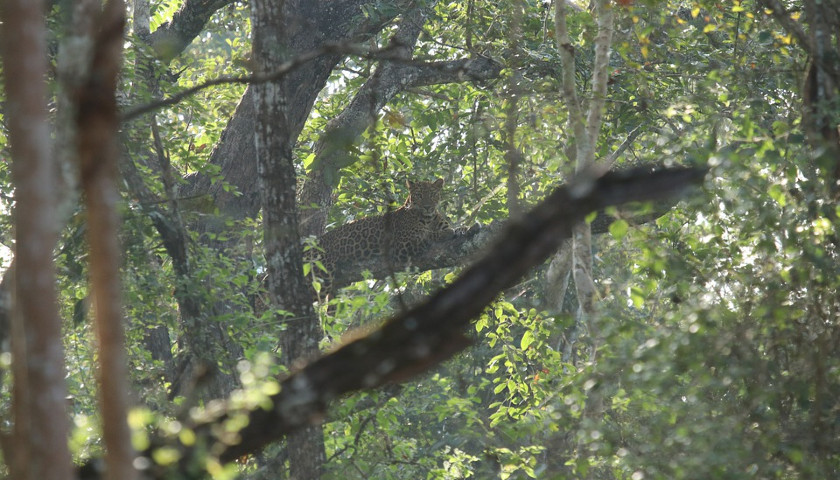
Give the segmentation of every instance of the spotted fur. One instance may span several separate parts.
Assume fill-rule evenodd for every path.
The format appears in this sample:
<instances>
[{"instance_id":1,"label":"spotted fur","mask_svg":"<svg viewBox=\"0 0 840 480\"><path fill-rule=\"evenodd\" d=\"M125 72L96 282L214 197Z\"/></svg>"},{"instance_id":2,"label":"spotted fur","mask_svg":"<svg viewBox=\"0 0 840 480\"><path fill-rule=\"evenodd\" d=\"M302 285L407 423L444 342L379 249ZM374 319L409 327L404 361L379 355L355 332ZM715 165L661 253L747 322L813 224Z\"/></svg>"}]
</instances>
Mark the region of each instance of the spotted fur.
<instances>
[{"instance_id":1,"label":"spotted fur","mask_svg":"<svg viewBox=\"0 0 840 480\"><path fill-rule=\"evenodd\" d=\"M321 259L328 273L349 263L357 263L380 257L384 258L396 267L402 266L423 252L435 241L454 236L455 232L447 220L437 209L440 200L443 183L443 178L432 182L407 182L409 194L404 204L399 209L377 216L367 217L336 227L318 238L318 244L322 250ZM327 286L331 283L327 278Z\"/></svg>"}]
</instances>

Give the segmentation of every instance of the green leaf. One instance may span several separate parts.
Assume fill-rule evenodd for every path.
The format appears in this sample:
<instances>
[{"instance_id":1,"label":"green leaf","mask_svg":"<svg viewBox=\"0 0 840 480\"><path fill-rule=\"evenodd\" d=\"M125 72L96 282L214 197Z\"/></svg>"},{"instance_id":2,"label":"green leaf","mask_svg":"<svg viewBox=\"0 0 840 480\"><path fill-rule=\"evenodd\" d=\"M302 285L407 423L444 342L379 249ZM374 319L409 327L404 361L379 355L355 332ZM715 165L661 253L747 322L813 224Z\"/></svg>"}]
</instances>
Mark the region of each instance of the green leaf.
<instances>
[{"instance_id":1,"label":"green leaf","mask_svg":"<svg viewBox=\"0 0 840 480\"><path fill-rule=\"evenodd\" d=\"M772 184L768 190L768 193L779 206L784 207L786 204L786 197L785 192L782 186L778 184Z\"/></svg>"},{"instance_id":2,"label":"green leaf","mask_svg":"<svg viewBox=\"0 0 840 480\"><path fill-rule=\"evenodd\" d=\"M625 237L628 231L629 227L628 222L622 219L618 219L611 223L609 227L609 232L616 240L620 240Z\"/></svg>"},{"instance_id":3,"label":"green leaf","mask_svg":"<svg viewBox=\"0 0 840 480\"><path fill-rule=\"evenodd\" d=\"M315 152L311 153L303 159L303 166L305 170L309 171L310 169L310 164L311 166L316 157Z\"/></svg>"},{"instance_id":4,"label":"green leaf","mask_svg":"<svg viewBox=\"0 0 840 480\"><path fill-rule=\"evenodd\" d=\"M526 330L521 339L520 344L520 349L525 350L535 341L534 336L532 330Z\"/></svg>"},{"instance_id":5,"label":"green leaf","mask_svg":"<svg viewBox=\"0 0 840 480\"><path fill-rule=\"evenodd\" d=\"M475 326L476 332L480 332L487 327L487 319L486 315L483 315L476 321Z\"/></svg>"}]
</instances>

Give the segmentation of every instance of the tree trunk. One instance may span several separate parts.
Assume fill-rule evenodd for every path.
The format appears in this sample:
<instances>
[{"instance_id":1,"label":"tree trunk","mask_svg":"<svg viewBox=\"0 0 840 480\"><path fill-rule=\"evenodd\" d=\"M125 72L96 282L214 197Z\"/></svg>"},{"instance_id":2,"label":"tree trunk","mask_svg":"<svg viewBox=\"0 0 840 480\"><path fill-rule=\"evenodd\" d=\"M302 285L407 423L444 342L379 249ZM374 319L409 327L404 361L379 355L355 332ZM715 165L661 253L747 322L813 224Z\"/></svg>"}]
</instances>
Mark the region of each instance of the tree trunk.
<instances>
[{"instance_id":1,"label":"tree trunk","mask_svg":"<svg viewBox=\"0 0 840 480\"><path fill-rule=\"evenodd\" d=\"M0 1L1 39L6 104L4 108L11 144L13 178L16 186L14 219L16 232L14 312L12 317L14 374L12 410L14 416L13 437L3 439L4 456L9 465L12 478L30 480L70 478L72 464L67 442L69 426L67 422L65 373L61 332L61 320L58 313L53 256L57 236L56 213L56 179L51 154L46 105L46 83L47 71L45 22L42 2L27 0Z\"/></svg>"},{"instance_id":2,"label":"tree trunk","mask_svg":"<svg viewBox=\"0 0 840 480\"><path fill-rule=\"evenodd\" d=\"M117 211L118 187L118 143L119 119L116 98L116 91L121 68L126 5L120 0L108 0L98 18L98 25L90 77L78 92L78 107L77 118L80 176L87 212L88 240L90 252L90 282L95 305L95 330L98 343L99 367L99 393L107 478L111 480L132 480L136 474L133 464L134 456L128 424L128 377L123 325L120 281L121 249L118 238L120 219Z\"/></svg>"},{"instance_id":3,"label":"tree trunk","mask_svg":"<svg viewBox=\"0 0 840 480\"><path fill-rule=\"evenodd\" d=\"M291 314L280 339L282 362L291 367L295 361L316 356L322 332L312 304L309 286L303 274L303 252L299 234L296 192L296 179L292 149L303 119L290 118L289 106L296 93L297 83L288 78L251 86L256 116L256 158L263 214L269 297L272 305ZM252 3L253 55L258 73L267 73L277 68L293 48L287 33L292 22L300 21L302 9L294 3L271 0L256 0ZM287 438L290 477L300 480L319 478L326 459L322 426L311 426Z\"/></svg>"}]
</instances>

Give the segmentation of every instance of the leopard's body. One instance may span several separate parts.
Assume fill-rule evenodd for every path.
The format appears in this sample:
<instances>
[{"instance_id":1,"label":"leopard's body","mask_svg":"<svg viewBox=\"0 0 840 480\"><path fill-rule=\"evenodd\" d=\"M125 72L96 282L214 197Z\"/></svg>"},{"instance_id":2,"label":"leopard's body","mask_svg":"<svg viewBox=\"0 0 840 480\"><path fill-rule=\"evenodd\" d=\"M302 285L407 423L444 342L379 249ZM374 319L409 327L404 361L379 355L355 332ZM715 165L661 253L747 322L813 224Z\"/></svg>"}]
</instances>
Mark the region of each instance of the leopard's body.
<instances>
[{"instance_id":1,"label":"leopard's body","mask_svg":"<svg viewBox=\"0 0 840 480\"><path fill-rule=\"evenodd\" d=\"M408 182L409 196L401 208L381 215L363 218L334 228L318 238L318 244L322 250L321 259L330 276L334 269L351 263L357 263L379 257L383 258L395 267L403 266L413 258L425 251L435 241L454 236L455 232L447 220L437 209L441 194L443 179L432 182Z\"/></svg>"}]
</instances>

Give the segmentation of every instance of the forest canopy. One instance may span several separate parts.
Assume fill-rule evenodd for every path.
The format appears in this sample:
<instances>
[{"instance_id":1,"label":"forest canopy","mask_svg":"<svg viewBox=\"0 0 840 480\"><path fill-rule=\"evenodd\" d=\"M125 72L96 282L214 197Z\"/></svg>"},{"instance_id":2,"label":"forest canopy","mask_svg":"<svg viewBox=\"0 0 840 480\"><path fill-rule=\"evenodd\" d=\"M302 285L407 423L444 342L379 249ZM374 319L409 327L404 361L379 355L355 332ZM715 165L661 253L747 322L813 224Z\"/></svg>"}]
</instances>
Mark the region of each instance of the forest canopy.
<instances>
[{"instance_id":1,"label":"forest canopy","mask_svg":"<svg viewBox=\"0 0 840 480\"><path fill-rule=\"evenodd\" d=\"M815 0L499 0L285 0L5 0L0 3L0 157L0 396L0 476L16 479L485 479L826 479L840 477L840 4Z\"/></svg>"}]
</instances>

